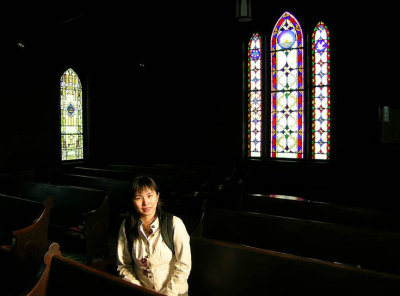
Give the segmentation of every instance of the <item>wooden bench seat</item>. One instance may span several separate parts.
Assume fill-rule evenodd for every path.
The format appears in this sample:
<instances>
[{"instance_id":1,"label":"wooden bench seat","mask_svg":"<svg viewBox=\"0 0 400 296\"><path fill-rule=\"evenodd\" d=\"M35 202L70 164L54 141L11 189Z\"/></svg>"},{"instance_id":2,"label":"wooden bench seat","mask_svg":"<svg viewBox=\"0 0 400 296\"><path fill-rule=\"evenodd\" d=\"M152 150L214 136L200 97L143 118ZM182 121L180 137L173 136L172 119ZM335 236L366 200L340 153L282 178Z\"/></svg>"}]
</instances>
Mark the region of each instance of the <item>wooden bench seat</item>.
<instances>
[{"instance_id":1,"label":"wooden bench seat","mask_svg":"<svg viewBox=\"0 0 400 296\"><path fill-rule=\"evenodd\" d=\"M49 250L45 256L45 261L46 267L39 280L33 288L24 293L25 296L84 296L91 295L102 296L119 295L117 296L151 295L160 296L160 294L130 283L120 278L111 275L88 266L63 257L61 253L59 244L55 243L50 245Z\"/></svg>"},{"instance_id":2,"label":"wooden bench seat","mask_svg":"<svg viewBox=\"0 0 400 296\"><path fill-rule=\"evenodd\" d=\"M314 201L294 196L266 194L244 194L241 201L240 210L251 212L255 212L304 219L320 221L346 225L363 226L400 232L400 212L378 210L337 204L334 203Z\"/></svg>"},{"instance_id":3,"label":"wooden bench seat","mask_svg":"<svg viewBox=\"0 0 400 296\"><path fill-rule=\"evenodd\" d=\"M365 227L347 226L336 224L316 221L240 211L208 208L205 214L201 235L205 237L247 245L286 253L362 267L362 268L397 274L400 274L400 254L398 250L400 246L400 234L396 232L386 231Z\"/></svg>"},{"instance_id":4,"label":"wooden bench seat","mask_svg":"<svg viewBox=\"0 0 400 296\"><path fill-rule=\"evenodd\" d=\"M83 251L85 255L85 260L88 264L95 256L101 256L108 255L107 233L108 233L109 198L106 192L102 190L73 186L56 185L13 178L0 179L0 192L36 201L42 201L47 197L51 196L53 205L50 219L49 238L55 241L61 241L65 244Z\"/></svg>"},{"instance_id":5,"label":"wooden bench seat","mask_svg":"<svg viewBox=\"0 0 400 296\"><path fill-rule=\"evenodd\" d=\"M29 284L34 278L40 267L43 256L48 246L48 231L51 206L51 198L46 199L43 203L15 197L7 195L0 194L0 230L8 240L4 239L0 245L0 260L1 264L0 271L0 277L2 284L0 286L0 295L6 295L5 290L9 292L18 290ZM19 277L14 277L16 273ZM4 289L2 294L1 289Z\"/></svg>"},{"instance_id":6,"label":"wooden bench seat","mask_svg":"<svg viewBox=\"0 0 400 296\"><path fill-rule=\"evenodd\" d=\"M400 285L400 276L368 270L287 254L214 240L196 237L191 237L192 268L189 278L189 295L193 296L202 295L212 296L229 295L318 295L380 295L394 291L399 291Z\"/></svg>"}]
</instances>

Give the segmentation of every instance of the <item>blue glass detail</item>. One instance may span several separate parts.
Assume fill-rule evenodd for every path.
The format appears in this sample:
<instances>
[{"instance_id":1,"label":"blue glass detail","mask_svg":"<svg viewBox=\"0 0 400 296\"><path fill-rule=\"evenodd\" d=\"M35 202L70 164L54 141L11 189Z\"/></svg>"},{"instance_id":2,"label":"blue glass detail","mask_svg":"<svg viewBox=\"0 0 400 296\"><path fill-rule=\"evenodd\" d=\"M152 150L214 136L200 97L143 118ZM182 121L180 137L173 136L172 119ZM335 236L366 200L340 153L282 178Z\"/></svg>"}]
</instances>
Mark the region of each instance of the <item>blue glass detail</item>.
<instances>
[{"instance_id":1,"label":"blue glass detail","mask_svg":"<svg viewBox=\"0 0 400 296\"><path fill-rule=\"evenodd\" d=\"M278 43L282 48L287 49L292 47L296 40L296 35L293 31L289 30L285 30L281 32L278 37Z\"/></svg>"},{"instance_id":2,"label":"blue glass detail","mask_svg":"<svg viewBox=\"0 0 400 296\"><path fill-rule=\"evenodd\" d=\"M315 48L317 52L321 52L325 51L326 47L327 49L327 44L324 40L320 40L316 42L315 47Z\"/></svg>"},{"instance_id":3,"label":"blue glass detail","mask_svg":"<svg viewBox=\"0 0 400 296\"><path fill-rule=\"evenodd\" d=\"M255 85L256 84L260 81L260 78L259 80L256 76L252 81L254 81Z\"/></svg>"},{"instance_id":4,"label":"blue glass detail","mask_svg":"<svg viewBox=\"0 0 400 296\"><path fill-rule=\"evenodd\" d=\"M70 117L72 117L75 110L74 106L70 103L67 107L67 112Z\"/></svg>"},{"instance_id":5,"label":"blue glass detail","mask_svg":"<svg viewBox=\"0 0 400 296\"><path fill-rule=\"evenodd\" d=\"M251 53L250 55L252 60L258 60L260 57L260 51L257 49L253 49L252 51L251 49Z\"/></svg>"}]
</instances>

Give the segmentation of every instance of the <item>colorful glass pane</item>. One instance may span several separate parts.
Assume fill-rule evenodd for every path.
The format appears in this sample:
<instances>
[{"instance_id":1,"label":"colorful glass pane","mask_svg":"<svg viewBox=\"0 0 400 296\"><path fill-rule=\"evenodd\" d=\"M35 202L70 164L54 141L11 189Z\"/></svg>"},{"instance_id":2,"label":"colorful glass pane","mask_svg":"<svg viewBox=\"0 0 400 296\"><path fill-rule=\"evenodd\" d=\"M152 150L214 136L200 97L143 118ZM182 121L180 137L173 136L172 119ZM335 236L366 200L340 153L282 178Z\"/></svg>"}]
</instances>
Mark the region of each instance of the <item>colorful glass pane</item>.
<instances>
[{"instance_id":1,"label":"colorful glass pane","mask_svg":"<svg viewBox=\"0 0 400 296\"><path fill-rule=\"evenodd\" d=\"M261 38L256 32L252 36L248 44L248 157L260 157L262 148L262 71L262 57Z\"/></svg>"},{"instance_id":2,"label":"colorful glass pane","mask_svg":"<svg viewBox=\"0 0 400 296\"><path fill-rule=\"evenodd\" d=\"M83 159L83 126L82 103L82 88L80 80L76 73L72 69L68 69L62 76L60 80L61 106L61 147L62 161Z\"/></svg>"},{"instance_id":3,"label":"colorful glass pane","mask_svg":"<svg viewBox=\"0 0 400 296\"><path fill-rule=\"evenodd\" d=\"M271 38L271 158L303 158L304 144L304 100L303 35L302 30L298 22L292 14L285 12L278 21L273 30Z\"/></svg>"},{"instance_id":4,"label":"colorful glass pane","mask_svg":"<svg viewBox=\"0 0 400 296\"><path fill-rule=\"evenodd\" d=\"M326 26L323 22L319 22L314 29L312 36L312 159L322 159L327 160L330 156L330 41L329 32Z\"/></svg>"}]
</instances>

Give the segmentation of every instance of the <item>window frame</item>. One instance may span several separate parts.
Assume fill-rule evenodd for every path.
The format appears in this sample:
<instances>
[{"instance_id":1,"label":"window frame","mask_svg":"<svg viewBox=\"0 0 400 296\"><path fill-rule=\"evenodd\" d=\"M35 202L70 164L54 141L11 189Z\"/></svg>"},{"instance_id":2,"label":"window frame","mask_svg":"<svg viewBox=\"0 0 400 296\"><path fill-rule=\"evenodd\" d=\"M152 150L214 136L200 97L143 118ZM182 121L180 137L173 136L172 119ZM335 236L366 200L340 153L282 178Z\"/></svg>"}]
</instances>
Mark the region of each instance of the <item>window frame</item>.
<instances>
[{"instance_id":1,"label":"window frame","mask_svg":"<svg viewBox=\"0 0 400 296\"><path fill-rule=\"evenodd\" d=\"M289 11L285 11L272 24L273 27L268 29L264 26L250 28L244 33L243 50L242 58L245 62L243 72L244 100L244 115L243 126L244 130L243 143L243 160L254 161L291 162L295 162L303 163L307 162L318 163L330 163L332 159L332 100L330 100L330 124L330 151L328 159L312 159L312 94L313 90L312 79L312 32L317 25L322 22L328 27L330 38L332 35L329 24L323 20L319 20L310 24L306 22L302 26L302 21ZM276 24L285 12L289 13L296 18L302 30L303 36L303 75L304 83L303 92L304 96L303 109L304 122L303 131L303 158L275 158L271 157L271 69L271 47L270 40ZM247 125L249 116L248 103L248 96L249 90L246 82L248 70L247 63L248 56L247 47L252 35L258 33L262 40L262 64L261 68L262 74L262 95L263 99L262 108L262 133L261 157L253 157L249 156L248 143L248 136ZM332 76L330 76L330 98L332 98ZM332 60L332 51L330 54L330 63ZM332 48L331 39L330 41L330 48ZM332 70L332 63L329 68Z\"/></svg>"},{"instance_id":2,"label":"window frame","mask_svg":"<svg viewBox=\"0 0 400 296\"><path fill-rule=\"evenodd\" d=\"M76 70L74 66L68 66L63 68L63 69L58 77L58 101L59 127L58 126L59 134L58 140L59 142L59 159L62 165L75 164L80 163L84 163L87 157L87 122L88 124L87 115L87 111L85 90L85 86L82 79L81 75L78 75L79 70ZM61 98L61 78L70 68L77 76L80 82L81 88L81 97L82 119L82 134L81 132L82 140L82 158L76 159L69 159L63 160L63 154L62 139L63 135L62 130L62 124L61 119L62 121Z\"/></svg>"}]
</instances>

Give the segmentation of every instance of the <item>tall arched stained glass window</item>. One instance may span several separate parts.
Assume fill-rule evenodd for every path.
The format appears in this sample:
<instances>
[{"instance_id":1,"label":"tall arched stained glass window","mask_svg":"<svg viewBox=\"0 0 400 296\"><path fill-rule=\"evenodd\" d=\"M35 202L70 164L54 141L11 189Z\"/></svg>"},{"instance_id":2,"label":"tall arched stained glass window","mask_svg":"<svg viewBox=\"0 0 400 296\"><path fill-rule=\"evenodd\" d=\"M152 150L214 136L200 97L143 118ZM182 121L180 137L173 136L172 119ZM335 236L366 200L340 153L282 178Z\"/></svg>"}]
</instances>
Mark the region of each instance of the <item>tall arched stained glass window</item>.
<instances>
[{"instance_id":1,"label":"tall arched stained glass window","mask_svg":"<svg viewBox=\"0 0 400 296\"><path fill-rule=\"evenodd\" d=\"M248 44L248 157L261 157L262 137L262 68L262 57L261 38L256 32L252 36Z\"/></svg>"},{"instance_id":2,"label":"tall arched stained glass window","mask_svg":"<svg viewBox=\"0 0 400 296\"><path fill-rule=\"evenodd\" d=\"M70 68L62 76L60 80L61 108L61 148L62 160L76 160L83 159L83 126L82 103L82 88L80 80L76 73Z\"/></svg>"},{"instance_id":3,"label":"tall arched stained glass window","mask_svg":"<svg viewBox=\"0 0 400 296\"><path fill-rule=\"evenodd\" d=\"M324 23L320 21L314 29L312 36L312 159L329 159L330 155L330 39L328 29Z\"/></svg>"},{"instance_id":4,"label":"tall arched stained glass window","mask_svg":"<svg viewBox=\"0 0 400 296\"><path fill-rule=\"evenodd\" d=\"M304 104L303 43L303 35L302 30L298 22L292 14L285 12L278 21L275 26L271 38L271 158L303 158L304 152Z\"/></svg>"}]
</instances>

